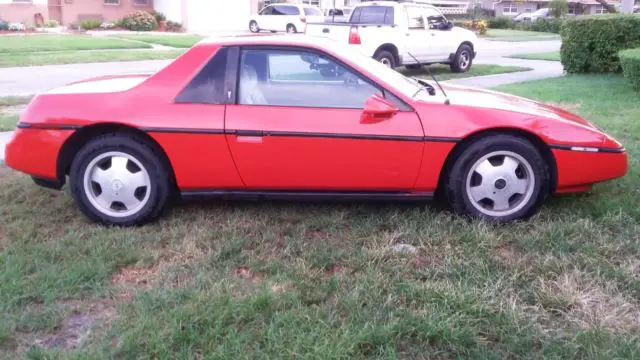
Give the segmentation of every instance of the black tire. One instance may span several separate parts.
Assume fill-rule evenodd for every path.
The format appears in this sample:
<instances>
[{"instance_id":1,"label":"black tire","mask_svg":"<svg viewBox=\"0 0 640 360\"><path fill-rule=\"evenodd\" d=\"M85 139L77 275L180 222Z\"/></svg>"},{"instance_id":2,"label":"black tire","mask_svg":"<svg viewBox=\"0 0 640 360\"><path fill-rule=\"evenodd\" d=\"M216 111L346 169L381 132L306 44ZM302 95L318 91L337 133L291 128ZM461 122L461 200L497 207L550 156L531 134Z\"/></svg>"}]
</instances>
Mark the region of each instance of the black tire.
<instances>
[{"instance_id":1,"label":"black tire","mask_svg":"<svg viewBox=\"0 0 640 360\"><path fill-rule=\"evenodd\" d=\"M473 61L473 51L472 47L466 44L462 44L458 49L450 66L452 72L457 73L462 73L467 71L471 68Z\"/></svg>"},{"instance_id":2,"label":"black tire","mask_svg":"<svg viewBox=\"0 0 640 360\"><path fill-rule=\"evenodd\" d=\"M260 29L256 21L255 20L251 20L249 24L249 28L250 32L255 33L261 32L260 31Z\"/></svg>"},{"instance_id":3,"label":"black tire","mask_svg":"<svg viewBox=\"0 0 640 360\"><path fill-rule=\"evenodd\" d=\"M297 28L292 24L288 24L286 28L286 32L289 33L297 33Z\"/></svg>"},{"instance_id":4,"label":"black tire","mask_svg":"<svg viewBox=\"0 0 640 360\"><path fill-rule=\"evenodd\" d=\"M525 219L536 213L550 192L550 173L549 166L536 147L526 139L511 135L497 134L479 138L453 155L457 157L443 183L444 188L443 194L447 202L453 210L460 214L468 215L475 218L491 221L498 221L502 222ZM504 216L494 216L483 212L474 206L474 200L470 198L467 188L467 180L474 164L485 156L498 151L506 151L519 155L531 166L534 182L529 200L525 201L526 197L523 197L521 201L524 205L514 206L514 210L521 206L518 210ZM478 176L474 174L470 176Z\"/></svg>"},{"instance_id":5,"label":"black tire","mask_svg":"<svg viewBox=\"0 0 640 360\"><path fill-rule=\"evenodd\" d=\"M114 225L125 226L140 225L156 219L166 207L172 193L172 174L155 147L132 134L120 133L112 133L99 136L91 140L78 151L73 160L70 171L70 187L72 196L83 213L93 220L106 225ZM84 175L90 163L100 155L115 151L123 153L134 158L141 163L147 171L150 183L148 200L137 212L126 217L110 216L101 211L92 204L85 191L84 182Z\"/></svg>"},{"instance_id":6,"label":"black tire","mask_svg":"<svg viewBox=\"0 0 640 360\"><path fill-rule=\"evenodd\" d=\"M396 60L393 54L387 51L383 50L379 51L374 55L374 59L384 64L389 66L391 68L395 68L397 65Z\"/></svg>"}]
</instances>

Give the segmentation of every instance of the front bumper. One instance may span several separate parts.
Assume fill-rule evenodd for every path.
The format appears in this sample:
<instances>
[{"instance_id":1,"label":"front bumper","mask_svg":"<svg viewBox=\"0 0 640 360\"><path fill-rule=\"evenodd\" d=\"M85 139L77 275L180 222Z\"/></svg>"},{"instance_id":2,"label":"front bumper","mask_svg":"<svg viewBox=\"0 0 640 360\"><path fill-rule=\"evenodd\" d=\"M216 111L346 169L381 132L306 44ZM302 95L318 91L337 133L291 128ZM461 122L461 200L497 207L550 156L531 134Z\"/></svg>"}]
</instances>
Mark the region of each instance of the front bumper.
<instances>
[{"instance_id":1,"label":"front bumper","mask_svg":"<svg viewBox=\"0 0 640 360\"><path fill-rule=\"evenodd\" d=\"M568 149L553 149L552 151L556 161L557 169L557 183L556 192L560 193L575 192L587 190L594 184L622 177L626 175L628 168L628 154L622 149L603 149L603 151L594 152L586 151L579 151Z\"/></svg>"}]
</instances>

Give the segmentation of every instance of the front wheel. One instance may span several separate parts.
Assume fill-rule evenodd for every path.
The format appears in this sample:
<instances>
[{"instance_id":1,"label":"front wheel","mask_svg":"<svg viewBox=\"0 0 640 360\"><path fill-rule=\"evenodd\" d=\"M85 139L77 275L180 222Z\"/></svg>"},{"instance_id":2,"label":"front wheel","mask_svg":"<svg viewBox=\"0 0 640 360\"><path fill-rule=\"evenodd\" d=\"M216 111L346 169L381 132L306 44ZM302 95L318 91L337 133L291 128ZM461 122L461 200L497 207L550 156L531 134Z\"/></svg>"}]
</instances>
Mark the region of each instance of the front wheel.
<instances>
[{"instance_id":1,"label":"front wheel","mask_svg":"<svg viewBox=\"0 0 640 360\"><path fill-rule=\"evenodd\" d=\"M81 210L91 219L104 224L128 226L142 224L156 218L162 212L169 200L171 179L170 172L164 165L155 149L144 141L129 134L114 133L97 137L83 146L74 158L70 172L70 184L71 194Z\"/></svg>"},{"instance_id":2,"label":"front wheel","mask_svg":"<svg viewBox=\"0 0 640 360\"><path fill-rule=\"evenodd\" d=\"M449 203L456 212L491 221L509 221L528 218L538 210L550 190L550 177L549 167L537 149L526 139L509 135L492 135L480 139L470 144L459 154L446 179L446 196Z\"/></svg>"},{"instance_id":3,"label":"front wheel","mask_svg":"<svg viewBox=\"0 0 640 360\"><path fill-rule=\"evenodd\" d=\"M260 30L260 29L256 21L252 20L251 22L250 20L249 28L250 32L254 33L258 33Z\"/></svg>"},{"instance_id":4,"label":"front wheel","mask_svg":"<svg viewBox=\"0 0 640 360\"><path fill-rule=\"evenodd\" d=\"M455 73L462 73L467 71L471 68L473 60L473 51L472 47L466 44L462 44L458 49L450 65L451 71Z\"/></svg>"}]
</instances>

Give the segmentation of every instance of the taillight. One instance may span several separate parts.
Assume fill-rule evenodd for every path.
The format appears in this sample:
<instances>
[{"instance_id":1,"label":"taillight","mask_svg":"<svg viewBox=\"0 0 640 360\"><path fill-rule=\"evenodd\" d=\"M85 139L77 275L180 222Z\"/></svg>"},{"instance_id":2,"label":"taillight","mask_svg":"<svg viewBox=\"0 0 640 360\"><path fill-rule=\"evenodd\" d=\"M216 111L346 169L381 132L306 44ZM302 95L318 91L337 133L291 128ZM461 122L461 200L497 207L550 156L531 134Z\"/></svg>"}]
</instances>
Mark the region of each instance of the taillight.
<instances>
[{"instance_id":1,"label":"taillight","mask_svg":"<svg viewBox=\"0 0 640 360\"><path fill-rule=\"evenodd\" d=\"M361 39L358 32L358 28L354 26L355 27L351 27L349 37L349 44L356 45L362 44L361 43Z\"/></svg>"},{"instance_id":2,"label":"taillight","mask_svg":"<svg viewBox=\"0 0 640 360\"><path fill-rule=\"evenodd\" d=\"M306 19L307 21L306 17L302 16L304 17L300 17L300 21L303 23L306 23Z\"/></svg>"}]
</instances>

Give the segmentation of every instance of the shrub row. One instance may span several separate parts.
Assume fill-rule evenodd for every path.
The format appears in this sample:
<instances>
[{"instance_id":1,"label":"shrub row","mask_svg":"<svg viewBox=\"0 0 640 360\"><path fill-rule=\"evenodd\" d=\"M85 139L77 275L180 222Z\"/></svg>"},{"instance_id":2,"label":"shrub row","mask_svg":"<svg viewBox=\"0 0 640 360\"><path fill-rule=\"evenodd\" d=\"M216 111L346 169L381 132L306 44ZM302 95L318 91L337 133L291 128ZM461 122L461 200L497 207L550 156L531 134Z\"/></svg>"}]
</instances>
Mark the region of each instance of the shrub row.
<instances>
[{"instance_id":1,"label":"shrub row","mask_svg":"<svg viewBox=\"0 0 640 360\"><path fill-rule=\"evenodd\" d=\"M640 47L640 16L612 14L610 15L588 16L565 20L561 33L562 37L561 56L561 61L566 71L570 73L598 73L619 72L621 68L618 54L621 50Z\"/></svg>"},{"instance_id":2,"label":"shrub row","mask_svg":"<svg viewBox=\"0 0 640 360\"><path fill-rule=\"evenodd\" d=\"M629 49L625 50L619 52L619 56L620 62L624 76L636 90L640 91L640 48L633 49Z\"/></svg>"},{"instance_id":3,"label":"shrub row","mask_svg":"<svg viewBox=\"0 0 640 360\"><path fill-rule=\"evenodd\" d=\"M513 23L511 18L503 16L488 18L487 22L489 29L513 29L529 31L546 32L559 34L563 23L564 23L565 19L540 19L532 23Z\"/></svg>"}]
</instances>

